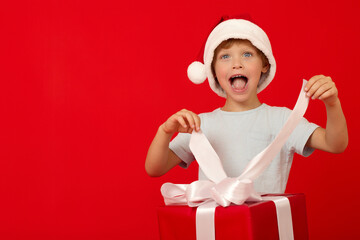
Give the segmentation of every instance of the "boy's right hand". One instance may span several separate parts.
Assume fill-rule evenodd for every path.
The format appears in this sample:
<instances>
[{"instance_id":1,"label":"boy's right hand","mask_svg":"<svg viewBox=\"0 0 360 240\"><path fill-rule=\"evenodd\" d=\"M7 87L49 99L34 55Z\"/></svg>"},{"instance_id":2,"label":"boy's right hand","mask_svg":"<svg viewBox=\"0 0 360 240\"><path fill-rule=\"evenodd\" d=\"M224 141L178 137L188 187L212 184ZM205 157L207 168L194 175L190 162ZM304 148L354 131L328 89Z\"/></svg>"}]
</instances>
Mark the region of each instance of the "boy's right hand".
<instances>
[{"instance_id":1,"label":"boy's right hand","mask_svg":"<svg viewBox=\"0 0 360 240\"><path fill-rule=\"evenodd\" d=\"M162 124L162 128L164 132L171 135L175 133L175 132L186 133L191 133L193 130L198 131L200 130L200 119L198 115L188 110L184 109L180 111L171 116L166 122Z\"/></svg>"}]
</instances>

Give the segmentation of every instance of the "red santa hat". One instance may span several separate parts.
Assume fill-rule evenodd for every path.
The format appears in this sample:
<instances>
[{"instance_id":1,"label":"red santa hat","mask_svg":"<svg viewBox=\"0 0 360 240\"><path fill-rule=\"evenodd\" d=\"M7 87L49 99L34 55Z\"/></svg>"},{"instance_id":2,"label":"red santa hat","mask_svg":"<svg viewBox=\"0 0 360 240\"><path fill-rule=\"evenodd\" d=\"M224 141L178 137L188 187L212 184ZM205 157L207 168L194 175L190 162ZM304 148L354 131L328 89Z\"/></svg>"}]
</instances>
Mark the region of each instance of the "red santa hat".
<instances>
[{"instance_id":1,"label":"red santa hat","mask_svg":"<svg viewBox=\"0 0 360 240\"><path fill-rule=\"evenodd\" d=\"M248 40L266 56L269 62L270 66L269 70L261 76L258 86L257 92L260 92L267 87L274 77L276 70L276 64L269 39L265 32L257 25L247 20L241 19L229 19L219 23L212 31L207 39L204 50L203 59L203 63L196 61L190 64L187 70L188 77L194 84L201 84L207 79L212 90L220 96L226 98L226 94L220 86L216 84L215 79L212 73L211 66L215 49L224 41L230 39L244 39Z\"/></svg>"}]
</instances>

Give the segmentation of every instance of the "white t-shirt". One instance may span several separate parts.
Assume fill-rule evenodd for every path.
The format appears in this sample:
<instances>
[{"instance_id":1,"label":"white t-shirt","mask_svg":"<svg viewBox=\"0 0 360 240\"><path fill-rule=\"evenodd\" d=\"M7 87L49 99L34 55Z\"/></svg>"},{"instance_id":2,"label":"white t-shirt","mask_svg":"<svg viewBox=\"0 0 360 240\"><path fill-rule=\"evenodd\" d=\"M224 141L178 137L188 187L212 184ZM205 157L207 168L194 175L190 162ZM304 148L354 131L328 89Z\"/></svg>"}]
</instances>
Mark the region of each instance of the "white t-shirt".
<instances>
[{"instance_id":1,"label":"white t-shirt","mask_svg":"<svg viewBox=\"0 0 360 240\"><path fill-rule=\"evenodd\" d=\"M291 112L290 109L283 107L273 107L263 104L252 110L240 112L228 112L217 109L212 112L199 114L201 121L201 129L209 141L221 160L226 174L230 177L236 177L240 175L249 161L271 143L283 126ZM304 117L290 136L278 155L274 158L269 166L254 182L254 187L257 192L270 193L283 193L285 190L293 158L294 152L304 156L308 156L315 150L310 148L305 147L306 142L318 125L308 122ZM189 147L190 134L184 133L179 133L171 142L169 148L183 161L179 164L185 168L195 159ZM199 180L208 179L199 167Z\"/></svg>"}]
</instances>

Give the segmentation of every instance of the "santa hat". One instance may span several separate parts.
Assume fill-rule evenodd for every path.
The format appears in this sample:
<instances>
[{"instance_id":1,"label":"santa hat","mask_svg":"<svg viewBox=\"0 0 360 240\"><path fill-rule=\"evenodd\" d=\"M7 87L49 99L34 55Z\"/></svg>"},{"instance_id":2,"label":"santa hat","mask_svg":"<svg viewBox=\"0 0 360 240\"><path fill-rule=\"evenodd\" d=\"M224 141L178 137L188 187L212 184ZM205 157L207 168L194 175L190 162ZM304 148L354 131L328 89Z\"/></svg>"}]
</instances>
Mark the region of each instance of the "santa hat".
<instances>
[{"instance_id":1,"label":"santa hat","mask_svg":"<svg viewBox=\"0 0 360 240\"><path fill-rule=\"evenodd\" d=\"M187 70L188 77L193 83L198 84L202 83L207 79L212 90L220 96L226 98L226 94L220 86L215 81L211 68L213 58L215 49L224 41L230 39L244 39L248 40L266 56L269 62L270 66L269 70L265 73L263 73L260 79L257 90L258 93L267 87L274 77L276 69L276 64L269 39L264 31L257 25L249 21L242 19L230 19L221 22L214 28L207 39L204 50L203 59L203 63L196 61L190 64Z\"/></svg>"}]
</instances>

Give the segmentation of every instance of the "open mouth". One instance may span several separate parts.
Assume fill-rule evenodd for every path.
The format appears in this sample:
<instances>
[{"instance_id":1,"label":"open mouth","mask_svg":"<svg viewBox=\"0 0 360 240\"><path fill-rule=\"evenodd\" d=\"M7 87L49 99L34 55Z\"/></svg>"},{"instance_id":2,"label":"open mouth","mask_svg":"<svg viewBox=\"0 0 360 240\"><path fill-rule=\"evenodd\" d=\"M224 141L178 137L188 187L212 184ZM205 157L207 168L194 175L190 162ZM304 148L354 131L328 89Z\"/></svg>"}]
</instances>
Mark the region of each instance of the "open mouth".
<instances>
[{"instance_id":1,"label":"open mouth","mask_svg":"<svg viewBox=\"0 0 360 240\"><path fill-rule=\"evenodd\" d=\"M234 89L238 91L244 90L246 87L248 82L248 78L246 76L242 75L238 74L240 75L233 75L229 80L232 87Z\"/></svg>"}]
</instances>

